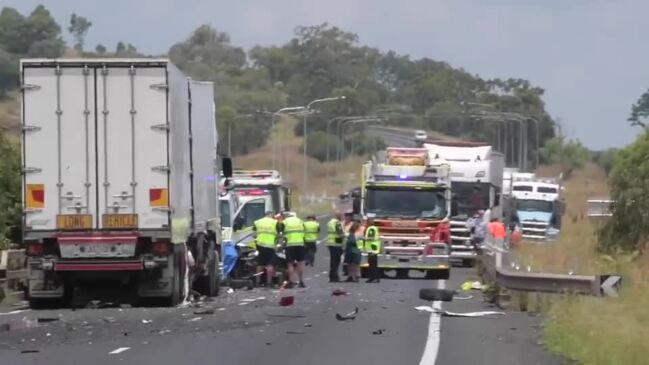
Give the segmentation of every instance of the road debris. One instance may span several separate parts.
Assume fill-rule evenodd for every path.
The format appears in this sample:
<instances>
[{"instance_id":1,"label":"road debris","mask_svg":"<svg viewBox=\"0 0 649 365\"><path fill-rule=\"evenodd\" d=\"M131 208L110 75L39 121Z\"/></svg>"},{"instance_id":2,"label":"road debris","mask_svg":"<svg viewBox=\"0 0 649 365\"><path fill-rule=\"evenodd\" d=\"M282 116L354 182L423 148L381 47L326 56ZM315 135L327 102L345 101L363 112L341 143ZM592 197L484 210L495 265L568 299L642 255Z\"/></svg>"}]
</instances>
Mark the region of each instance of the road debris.
<instances>
[{"instance_id":1,"label":"road debris","mask_svg":"<svg viewBox=\"0 0 649 365\"><path fill-rule=\"evenodd\" d=\"M206 309L204 310L194 311L193 313L196 315L212 315L216 312L212 309Z\"/></svg>"},{"instance_id":2,"label":"road debris","mask_svg":"<svg viewBox=\"0 0 649 365\"><path fill-rule=\"evenodd\" d=\"M151 324L153 321L152 320L142 319L142 323L145 324Z\"/></svg>"},{"instance_id":3,"label":"road debris","mask_svg":"<svg viewBox=\"0 0 649 365\"><path fill-rule=\"evenodd\" d=\"M388 331L385 329L379 329L372 332L373 335L382 335L386 332Z\"/></svg>"},{"instance_id":4,"label":"road debris","mask_svg":"<svg viewBox=\"0 0 649 365\"><path fill-rule=\"evenodd\" d=\"M313 325L309 323L305 323L304 326L304 327L309 328L313 327L311 326Z\"/></svg>"},{"instance_id":5,"label":"road debris","mask_svg":"<svg viewBox=\"0 0 649 365\"><path fill-rule=\"evenodd\" d=\"M431 301L443 301L448 302L453 300L453 296L456 294L454 290L441 289L435 288L425 288L420 290L419 294L419 298L424 300Z\"/></svg>"},{"instance_id":6,"label":"road debris","mask_svg":"<svg viewBox=\"0 0 649 365\"><path fill-rule=\"evenodd\" d=\"M228 288L226 292L227 294L231 294L234 293L234 289L232 288Z\"/></svg>"},{"instance_id":7,"label":"road debris","mask_svg":"<svg viewBox=\"0 0 649 365\"><path fill-rule=\"evenodd\" d=\"M114 317L106 317L101 319L103 320L103 321L107 323L114 323L116 321Z\"/></svg>"},{"instance_id":8,"label":"road debris","mask_svg":"<svg viewBox=\"0 0 649 365\"><path fill-rule=\"evenodd\" d=\"M194 317L196 318L189 319L188 322L193 322L197 321L202 320L202 317Z\"/></svg>"},{"instance_id":9,"label":"road debris","mask_svg":"<svg viewBox=\"0 0 649 365\"><path fill-rule=\"evenodd\" d=\"M120 347L108 353L110 355L120 354L121 353L126 351L130 349L130 347Z\"/></svg>"},{"instance_id":10,"label":"road debris","mask_svg":"<svg viewBox=\"0 0 649 365\"><path fill-rule=\"evenodd\" d=\"M16 310L8 312L2 313L0 313L0 315L10 315L22 313L27 312L30 310L28 309L24 309L22 310Z\"/></svg>"},{"instance_id":11,"label":"road debris","mask_svg":"<svg viewBox=\"0 0 649 365\"><path fill-rule=\"evenodd\" d=\"M354 311L343 315L337 313L335 316L335 318L339 321L345 321L354 320L359 311L359 309L357 306Z\"/></svg>"},{"instance_id":12,"label":"road debris","mask_svg":"<svg viewBox=\"0 0 649 365\"><path fill-rule=\"evenodd\" d=\"M347 296L348 294L349 293L342 288L338 288L334 290L333 289L332 296Z\"/></svg>"},{"instance_id":13,"label":"road debris","mask_svg":"<svg viewBox=\"0 0 649 365\"><path fill-rule=\"evenodd\" d=\"M34 353L38 353L41 351L37 350L21 350L22 355L23 354Z\"/></svg>"},{"instance_id":14,"label":"road debris","mask_svg":"<svg viewBox=\"0 0 649 365\"><path fill-rule=\"evenodd\" d=\"M270 317L281 318L306 318L306 315L300 314L268 314L266 315Z\"/></svg>"},{"instance_id":15,"label":"road debris","mask_svg":"<svg viewBox=\"0 0 649 365\"><path fill-rule=\"evenodd\" d=\"M305 332L303 331L302 331L289 330L285 332L288 334L305 334Z\"/></svg>"},{"instance_id":16,"label":"road debris","mask_svg":"<svg viewBox=\"0 0 649 365\"><path fill-rule=\"evenodd\" d=\"M61 319L58 317L44 317L42 318L37 318L37 323L48 323L58 321Z\"/></svg>"},{"instance_id":17,"label":"road debris","mask_svg":"<svg viewBox=\"0 0 649 365\"><path fill-rule=\"evenodd\" d=\"M461 285L461 289L464 291L477 290L482 290L484 286L483 286L481 282L477 281L466 281Z\"/></svg>"},{"instance_id":18,"label":"road debris","mask_svg":"<svg viewBox=\"0 0 649 365\"><path fill-rule=\"evenodd\" d=\"M469 300L473 298L473 296L472 295L464 296L458 296L457 295L453 296L453 299L456 300Z\"/></svg>"},{"instance_id":19,"label":"road debris","mask_svg":"<svg viewBox=\"0 0 649 365\"><path fill-rule=\"evenodd\" d=\"M292 306L294 303L294 296L282 296L281 298L280 296L279 306L283 307Z\"/></svg>"},{"instance_id":20,"label":"road debris","mask_svg":"<svg viewBox=\"0 0 649 365\"><path fill-rule=\"evenodd\" d=\"M495 311L481 311L475 312L459 313L441 310L436 309L430 306L419 306L414 308L415 310L439 314L443 316L452 317L480 317L496 315L504 315L507 313Z\"/></svg>"}]
</instances>

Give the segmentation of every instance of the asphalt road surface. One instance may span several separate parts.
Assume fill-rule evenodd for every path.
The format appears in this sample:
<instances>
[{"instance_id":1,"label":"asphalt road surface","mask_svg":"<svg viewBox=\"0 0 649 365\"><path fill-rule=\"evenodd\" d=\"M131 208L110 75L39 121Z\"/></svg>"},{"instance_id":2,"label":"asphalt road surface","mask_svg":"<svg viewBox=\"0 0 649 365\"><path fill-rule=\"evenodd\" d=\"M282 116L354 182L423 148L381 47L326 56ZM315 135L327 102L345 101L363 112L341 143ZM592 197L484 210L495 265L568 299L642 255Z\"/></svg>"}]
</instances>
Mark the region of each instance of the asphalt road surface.
<instances>
[{"instance_id":1,"label":"asphalt road surface","mask_svg":"<svg viewBox=\"0 0 649 365\"><path fill-rule=\"evenodd\" d=\"M8 314L13 308L2 308L0 316L0 365L34 364L61 365L84 363L99 365L120 363L129 364L349 364L561 364L561 359L544 351L538 343L539 319L524 313L508 312L502 316L471 318L447 317L415 310L416 306L432 305L418 298L419 289L430 287L458 288L466 279L475 279L472 268L453 268L449 281L415 279L384 279L379 284L353 283L330 284L327 277L328 253L325 246L319 245L315 268L308 268L306 289L294 289L284 293L270 289L238 290L190 307L166 308L140 308L122 307L95 309L31 310ZM454 312L497 310L484 303L479 292L475 291L461 295L452 302L440 304L442 309ZM287 294L295 296L295 304L290 307L278 307L279 296ZM334 316L350 312L359 307L355 320L339 321ZM332 296L332 290L341 288L349 293L345 296Z\"/></svg>"}]
</instances>

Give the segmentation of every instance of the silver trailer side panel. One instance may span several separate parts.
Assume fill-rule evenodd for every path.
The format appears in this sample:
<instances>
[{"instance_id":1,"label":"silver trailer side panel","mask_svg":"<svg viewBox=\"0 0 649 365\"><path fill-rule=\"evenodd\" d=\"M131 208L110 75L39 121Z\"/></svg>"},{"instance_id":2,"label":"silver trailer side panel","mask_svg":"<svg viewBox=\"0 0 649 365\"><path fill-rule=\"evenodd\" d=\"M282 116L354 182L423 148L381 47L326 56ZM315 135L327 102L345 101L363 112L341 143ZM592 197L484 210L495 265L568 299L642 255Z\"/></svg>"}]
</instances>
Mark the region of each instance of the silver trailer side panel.
<instances>
[{"instance_id":1,"label":"silver trailer side panel","mask_svg":"<svg viewBox=\"0 0 649 365\"><path fill-rule=\"evenodd\" d=\"M214 204L218 201L217 189L219 174L217 170L217 142L214 97L214 86L212 82L199 82L190 80L191 110L190 116L191 120L192 146L193 183L194 217L196 231L205 231L209 229L216 233L220 232L220 224L218 210L218 204Z\"/></svg>"},{"instance_id":2,"label":"silver trailer side panel","mask_svg":"<svg viewBox=\"0 0 649 365\"><path fill-rule=\"evenodd\" d=\"M192 231L191 211L192 207L191 186L190 148L189 109L190 104L188 78L173 65L169 64L168 69L169 91L169 103L170 107L169 114L169 171L170 187L169 194L171 210L172 240L175 243L185 242L187 237Z\"/></svg>"}]
</instances>

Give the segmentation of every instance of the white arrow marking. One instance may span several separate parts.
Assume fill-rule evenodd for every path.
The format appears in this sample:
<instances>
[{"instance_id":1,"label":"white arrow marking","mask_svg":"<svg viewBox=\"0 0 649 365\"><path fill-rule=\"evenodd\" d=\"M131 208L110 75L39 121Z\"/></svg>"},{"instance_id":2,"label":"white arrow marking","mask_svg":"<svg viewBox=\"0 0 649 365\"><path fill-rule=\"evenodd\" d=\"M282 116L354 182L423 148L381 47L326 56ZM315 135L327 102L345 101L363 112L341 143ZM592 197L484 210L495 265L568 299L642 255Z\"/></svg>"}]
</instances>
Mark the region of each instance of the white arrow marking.
<instances>
[{"instance_id":1,"label":"white arrow marking","mask_svg":"<svg viewBox=\"0 0 649 365\"><path fill-rule=\"evenodd\" d=\"M604 294L608 295L606 296L617 298L618 296L617 291L615 287L621 279L621 277L619 276L609 276L609 277L605 279L603 283L601 284L601 288Z\"/></svg>"}]
</instances>

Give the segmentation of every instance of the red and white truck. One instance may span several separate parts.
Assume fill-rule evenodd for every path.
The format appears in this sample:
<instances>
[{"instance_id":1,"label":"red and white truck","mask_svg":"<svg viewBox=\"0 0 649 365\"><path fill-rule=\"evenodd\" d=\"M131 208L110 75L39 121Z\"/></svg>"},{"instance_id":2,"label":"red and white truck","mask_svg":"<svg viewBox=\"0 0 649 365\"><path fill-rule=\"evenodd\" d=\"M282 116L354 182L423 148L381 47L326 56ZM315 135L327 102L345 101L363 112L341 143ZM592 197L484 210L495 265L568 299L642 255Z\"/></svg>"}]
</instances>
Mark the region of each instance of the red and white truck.
<instances>
[{"instance_id":1,"label":"red and white truck","mask_svg":"<svg viewBox=\"0 0 649 365\"><path fill-rule=\"evenodd\" d=\"M38 306L54 301L68 300L76 284L112 280L132 288L135 298L160 298L174 305L183 299L186 279L207 295L216 295L220 283L219 246L221 233L217 189L221 168L226 178L232 175L231 160L218 157L213 83L192 81L166 59L23 59L21 63L22 86L24 239L28 258L28 297L31 305ZM185 277L188 256L191 267L189 279Z\"/></svg>"}]
</instances>

